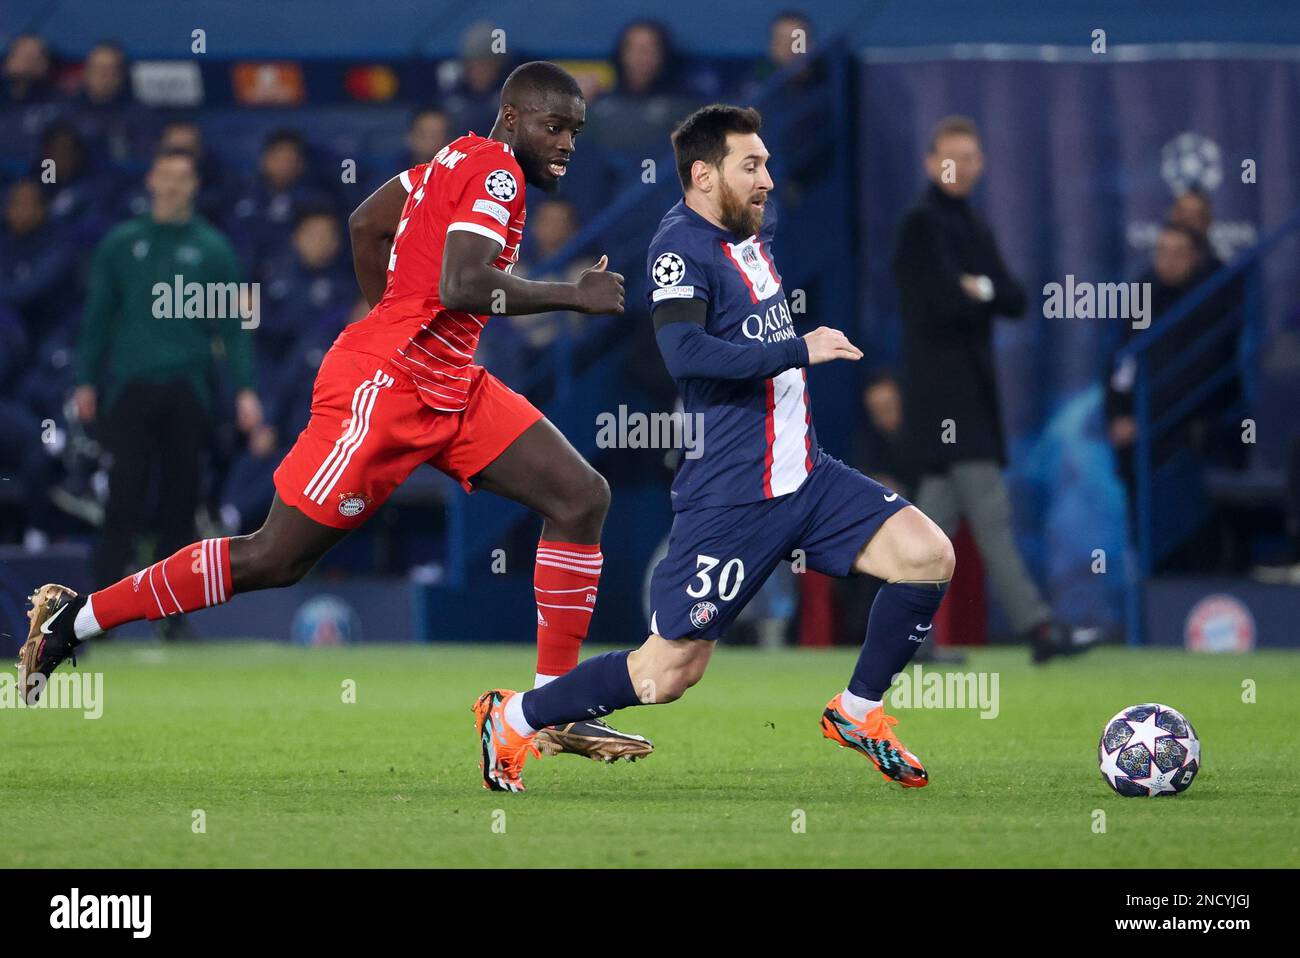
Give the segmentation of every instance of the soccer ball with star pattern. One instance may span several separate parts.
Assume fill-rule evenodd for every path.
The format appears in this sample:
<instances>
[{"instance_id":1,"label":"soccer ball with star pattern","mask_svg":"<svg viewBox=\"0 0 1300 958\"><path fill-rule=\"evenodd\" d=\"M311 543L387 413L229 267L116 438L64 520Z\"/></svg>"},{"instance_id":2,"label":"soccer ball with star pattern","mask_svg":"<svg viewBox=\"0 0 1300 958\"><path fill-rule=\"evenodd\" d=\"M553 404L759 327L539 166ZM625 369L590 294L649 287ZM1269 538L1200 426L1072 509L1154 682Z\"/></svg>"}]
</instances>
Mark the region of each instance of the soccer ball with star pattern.
<instances>
[{"instance_id":1,"label":"soccer ball with star pattern","mask_svg":"<svg viewBox=\"0 0 1300 958\"><path fill-rule=\"evenodd\" d=\"M1179 711L1164 705L1149 703L1129 707L1116 714L1104 727L1098 750L1101 774L1114 791L1124 797L1149 797L1178 794L1189 788L1201 765L1200 742L1192 725Z\"/></svg>"}]
</instances>

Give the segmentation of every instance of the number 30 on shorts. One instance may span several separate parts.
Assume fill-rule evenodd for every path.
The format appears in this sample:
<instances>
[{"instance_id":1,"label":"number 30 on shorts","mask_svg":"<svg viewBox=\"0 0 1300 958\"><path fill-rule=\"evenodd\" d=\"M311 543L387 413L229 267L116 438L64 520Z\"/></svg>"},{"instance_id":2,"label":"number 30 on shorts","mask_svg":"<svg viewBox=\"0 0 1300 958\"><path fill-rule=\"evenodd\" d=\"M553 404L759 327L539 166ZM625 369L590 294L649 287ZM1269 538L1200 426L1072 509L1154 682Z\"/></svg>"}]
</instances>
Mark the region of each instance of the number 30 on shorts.
<instances>
[{"instance_id":1,"label":"number 30 on shorts","mask_svg":"<svg viewBox=\"0 0 1300 958\"><path fill-rule=\"evenodd\" d=\"M695 578L699 580L699 586L689 585L684 591L693 598L701 598L709 594L713 588L712 571L721 564L722 568L718 577L718 597L724 601L731 601L738 593L744 578L744 567L741 558L731 558L724 563L719 559L702 554L697 556L697 570Z\"/></svg>"}]
</instances>

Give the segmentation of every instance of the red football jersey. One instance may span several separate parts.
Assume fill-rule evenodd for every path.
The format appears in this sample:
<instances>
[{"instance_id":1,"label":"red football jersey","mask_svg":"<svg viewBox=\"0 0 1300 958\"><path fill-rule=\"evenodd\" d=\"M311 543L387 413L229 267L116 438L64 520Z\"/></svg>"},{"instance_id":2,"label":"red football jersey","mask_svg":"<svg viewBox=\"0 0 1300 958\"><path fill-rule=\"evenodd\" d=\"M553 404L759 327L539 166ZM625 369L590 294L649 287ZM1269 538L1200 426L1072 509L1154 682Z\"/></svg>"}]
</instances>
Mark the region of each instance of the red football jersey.
<instances>
[{"instance_id":1,"label":"red football jersey","mask_svg":"<svg viewBox=\"0 0 1300 958\"><path fill-rule=\"evenodd\" d=\"M456 413L465 409L470 378L468 373L480 335L488 317L444 308L438 297L445 237L452 231L463 230L490 237L502 246L493 266L508 273L517 259L525 218L525 186L522 172L509 144L470 133L443 147L429 163L417 165L400 175L409 193L399 222L389 262L387 284L380 302L362 319L345 328L334 345L388 359L408 372L428 407Z\"/></svg>"}]
</instances>

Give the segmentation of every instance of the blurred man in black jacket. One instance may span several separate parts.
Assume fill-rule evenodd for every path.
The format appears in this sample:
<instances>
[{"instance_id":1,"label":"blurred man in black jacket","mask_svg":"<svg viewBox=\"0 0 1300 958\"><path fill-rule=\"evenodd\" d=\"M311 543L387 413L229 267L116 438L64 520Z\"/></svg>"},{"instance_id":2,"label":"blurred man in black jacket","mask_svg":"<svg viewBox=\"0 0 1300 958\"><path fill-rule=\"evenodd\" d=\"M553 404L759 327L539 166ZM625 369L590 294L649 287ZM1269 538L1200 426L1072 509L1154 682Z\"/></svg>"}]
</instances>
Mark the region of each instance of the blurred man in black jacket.
<instances>
[{"instance_id":1,"label":"blurred man in black jacket","mask_svg":"<svg viewBox=\"0 0 1300 958\"><path fill-rule=\"evenodd\" d=\"M1031 642L1035 662L1082 650L1084 634L1073 634L1052 622L1051 611L1027 573L1012 535L1010 498L1000 469L1006 464L992 345L992 327L995 316L1020 317L1026 308L1025 292L1004 264L990 229L968 201L984 169L979 133L971 120L948 116L936 126L925 162L931 185L902 223L893 264L903 317L904 423L910 457L920 475L914 503L951 537L964 515L969 523L996 594L1016 633Z\"/></svg>"}]
</instances>

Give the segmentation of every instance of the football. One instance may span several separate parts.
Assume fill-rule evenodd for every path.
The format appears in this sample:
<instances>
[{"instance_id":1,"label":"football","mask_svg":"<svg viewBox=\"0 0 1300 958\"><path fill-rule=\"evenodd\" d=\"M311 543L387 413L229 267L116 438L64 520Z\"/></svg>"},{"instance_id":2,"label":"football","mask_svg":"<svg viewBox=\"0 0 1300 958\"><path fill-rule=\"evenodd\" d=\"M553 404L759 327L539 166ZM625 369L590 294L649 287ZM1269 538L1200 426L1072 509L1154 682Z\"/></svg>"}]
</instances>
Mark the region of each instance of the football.
<instances>
[{"instance_id":1,"label":"football","mask_svg":"<svg viewBox=\"0 0 1300 958\"><path fill-rule=\"evenodd\" d=\"M1201 761L1199 740L1191 723L1177 710L1161 704L1150 703L1126 707L1106 723L1099 742L1098 757L1102 777L1115 792L1124 797L1150 797L1179 794L1189 788L1199 769Z\"/></svg>"}]
</instances>

